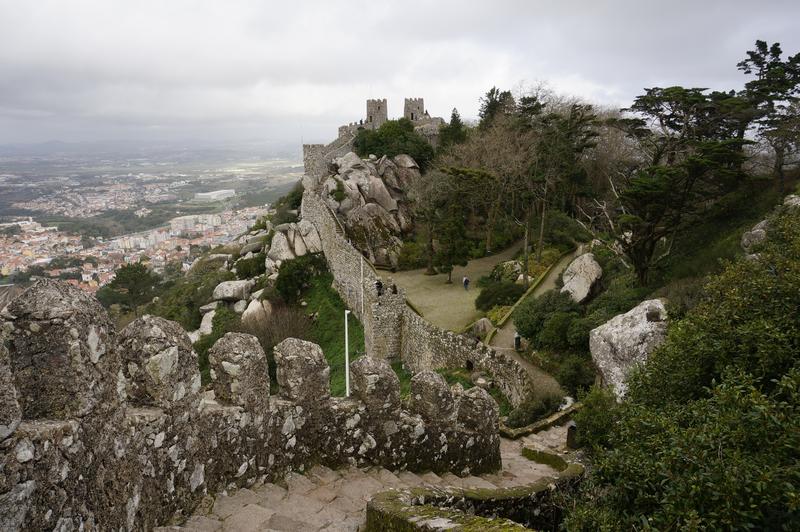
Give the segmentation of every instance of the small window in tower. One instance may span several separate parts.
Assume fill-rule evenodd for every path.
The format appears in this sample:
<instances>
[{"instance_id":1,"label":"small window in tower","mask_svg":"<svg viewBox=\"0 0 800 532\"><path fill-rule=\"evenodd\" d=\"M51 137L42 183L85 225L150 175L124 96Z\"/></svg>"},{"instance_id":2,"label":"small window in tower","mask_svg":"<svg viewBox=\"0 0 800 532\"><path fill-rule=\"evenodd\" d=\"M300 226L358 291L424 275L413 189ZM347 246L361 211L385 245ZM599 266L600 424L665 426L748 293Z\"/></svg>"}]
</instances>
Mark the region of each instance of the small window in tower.
<instances>
[{"instance_id":1,"label":"small window in tower","mask_svg":"<svg viewBox=\"0 0 800 532\"><path fill-rule=\"evenodd\" d=\"M411 113L411 119L412 121L415 120L415 117L414 113Z\"/></svg>"},{"instance_id":2,"label":"small window in tower","mask_svg":"<svg viewBox=\"0 0 800 532\"><path fill-rule=\"evenodd\" d=\"M372 122L373 120L373 118L371 114L369 117L369 122Z\"/></svg>"}]
</instances>

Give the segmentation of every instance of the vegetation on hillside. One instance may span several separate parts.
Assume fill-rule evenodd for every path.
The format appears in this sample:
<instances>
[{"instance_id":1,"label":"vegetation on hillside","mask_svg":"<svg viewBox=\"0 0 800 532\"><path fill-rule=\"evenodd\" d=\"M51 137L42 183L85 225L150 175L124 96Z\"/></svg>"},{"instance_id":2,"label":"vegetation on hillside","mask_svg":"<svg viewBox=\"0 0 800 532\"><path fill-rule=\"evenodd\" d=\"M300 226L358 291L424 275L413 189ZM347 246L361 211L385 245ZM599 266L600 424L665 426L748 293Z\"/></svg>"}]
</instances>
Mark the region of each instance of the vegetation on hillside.
<instances>
[{"instance_id":1,"label":"vegetation on hillside","mask_svg":"<svg viewBox=\"0 0 800 532\"><path fill-rule=\"evenodd\" d=\"M412 122L405 118L395 120L389 120L384 123L376 130L360 129L354 143L356 153L363 158L371 154L380 157L385 156L393 157L399 154L406 154L412 157L423 170L427 168L434 156L434 150L424 137L415 131Z\"/></svg>"},{"instance_id":2,"label":"vegetation on hillside","mask_svg":"<svg viewBox=\"0 0 800 532\"><path fill-rule=\"evenodd\" d=\"M592 453L593 471L569 511L566 528L577 530L608 530L631 529L644 524L653 529L748 529L791 530L800 526L798 450L800 443L800 327L796 318L800 313L800 218L796 213L779 215L770 222L769 238L756 260L740 259L727 265L720 274L710 277L702 301L671 327L666 342L652 354L646 366L631 377L628 398L618 405L603 390L595 389L585 399L586 408L577 416L580 438Z\"/></svg>"}]
</instances>

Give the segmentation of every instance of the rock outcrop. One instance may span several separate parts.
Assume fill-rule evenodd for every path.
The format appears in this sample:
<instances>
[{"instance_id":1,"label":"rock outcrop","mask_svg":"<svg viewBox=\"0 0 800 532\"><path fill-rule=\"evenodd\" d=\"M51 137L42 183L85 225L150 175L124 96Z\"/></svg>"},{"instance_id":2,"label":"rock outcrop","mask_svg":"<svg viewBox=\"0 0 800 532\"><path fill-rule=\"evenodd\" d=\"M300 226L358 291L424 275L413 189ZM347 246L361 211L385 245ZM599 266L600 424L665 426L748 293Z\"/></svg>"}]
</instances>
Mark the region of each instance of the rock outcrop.
<instances>
[{"instance_id":1,"label":"rock outcrop","mask_svg":"<svg viewBox=\"0 0 800 532\"><path fill-rule=\"evenodd\" d=\"M233 302L248 299L251 290L254 284L253 280L238 280L234 281L225 281L216 286L212 295L212 299L216 301L228 301Z\"/></svg>"},{"instance_id":2,"label":"rock outcrop","mask_svg":"<svg viewBox=\"0 0 800 532\"><path fill-rule=\"evenodd\" d=\"M628 312L617 316L590 332L590 349L592 358L605 384L613 387L618 397L623 397L627 392L626 377L632 368L645 362L648 357L666 338L667 326L667 313L663 301L658 299L644 301Z\"/></svg>"},{"instance_id":3,"label":"rock outcrop","mask_svg":"<svg viewBox=\"0 0 800 532\"><path fill-rule=\"evenodd\" d=\"M756 249L767 239L767 235L769 228L769 218L759 221L750 231L745 232L742 236L740 243L741 247L746 254L747 258L752 259L757 257ZM784 210L791 211L800 210L800 196L796 195L789 195L784 198L782 205L776 210Z\"/></svg>"},{"instance_id":4,"label":"rock outcrop","mask_svg":"<svg viewBox=\"0 0 800 532\"><path fill-rule=\"evenodd\" d=\"M755 247L756 247L765 241L767 236L768 220L765 219L758 223L749 231L745 232L742 236L740 244L743 250L747 253L752 253Z\"/></svg>"},{"instance_id":5,"label":"rock outcrop","mask_svg":"<svg viewBox=\"0 0 800 532\"><path fill-rule=\"evenodd\" d=\"M402 244L402 236L413 229L411 212L405 195L413 181L419 177L419 167L409 155L401 155L391 158L385 156L377 160L362 160L351 152L334 161L332 174L321 180L320 193L328 205L341 219L354 243L371 261L382 266L396 266Z\"/></svg>"},{"instance_id":6,"label":"rock outcrop","mask_svg":"<svg viewBox=\"0 0 800 532\"><path fill-rule=\"evenodd\" d=\"M561 290L562 293L568 293L576 303L581 303L587 299L591 292L593 286L602 276L602 269L592 253L585 253L572 261L565 270L562 276L564 284Z\"/></svg>"}]
</instances>

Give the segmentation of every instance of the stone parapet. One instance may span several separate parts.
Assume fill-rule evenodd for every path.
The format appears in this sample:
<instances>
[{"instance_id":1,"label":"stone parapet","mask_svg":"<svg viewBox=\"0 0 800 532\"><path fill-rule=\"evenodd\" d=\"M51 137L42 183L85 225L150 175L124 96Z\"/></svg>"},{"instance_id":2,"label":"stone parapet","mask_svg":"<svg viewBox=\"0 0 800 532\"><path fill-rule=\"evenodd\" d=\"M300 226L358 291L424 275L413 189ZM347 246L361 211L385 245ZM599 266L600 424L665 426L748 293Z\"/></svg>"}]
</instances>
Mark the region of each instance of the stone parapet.
<instances>
[{"instance_id":1,"label":"stone parapet","mask_svg":"<svg viewBox=\"0 0 800 532\"><path fill-rule=\"evenodd\" d=\"M289 338L276 347L275 357L280 386L279 396L270 396L266 356L253 336L237 333L225 335L209 350L213 378L207 390L197 390L197 361L185 334L174 322L149 316L137 319L117 335L104 310L85 294L63 282L41 281L20 296L25 302L12 302L2 328L8 332L0 352L0 369L11 368L0 377L0 530L143 530L178 521L190 514L207 494L279 480L292 470L302 470L317 463L332 467L350 465L475 474L497 470L501 466L496 412L484 400L460 400L456 414L440 419L423 417L400 407L399 384L385 360L362 359L353 363L354 397L332 399L328 387L329 367L318 345ZM57 383L32 381L28 367L33 362L45 378L58 378ZM35 392L46 391L44 403L39 406ZM57 395L67 406L59 409L54 402ZM78 395L72 402L67 393Z\"/></svg>"}]
</instances>

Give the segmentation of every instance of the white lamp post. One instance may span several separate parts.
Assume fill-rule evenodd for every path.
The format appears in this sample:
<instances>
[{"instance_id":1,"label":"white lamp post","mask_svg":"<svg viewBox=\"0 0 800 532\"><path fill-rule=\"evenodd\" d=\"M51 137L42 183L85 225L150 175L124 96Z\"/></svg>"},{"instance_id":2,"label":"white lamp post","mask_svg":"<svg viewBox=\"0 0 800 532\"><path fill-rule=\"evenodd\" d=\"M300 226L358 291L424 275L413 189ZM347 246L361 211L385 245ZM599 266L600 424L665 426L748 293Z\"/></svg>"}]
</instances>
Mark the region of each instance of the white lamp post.
<instances>
[{"instance_id":1,"label":"white lamp post","mask_svg":"<svg viewBox=\"0 0 800 532\"><path fill-rule=\"evenodd\" d=\"M348 317L351 310L345 310L345 369L346 391L346 396L349 397L350 395L350 382L349 359L349 340Z\"/></svg>"}]
</instances>

